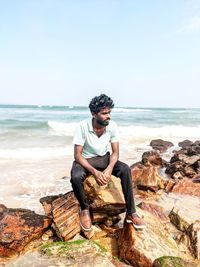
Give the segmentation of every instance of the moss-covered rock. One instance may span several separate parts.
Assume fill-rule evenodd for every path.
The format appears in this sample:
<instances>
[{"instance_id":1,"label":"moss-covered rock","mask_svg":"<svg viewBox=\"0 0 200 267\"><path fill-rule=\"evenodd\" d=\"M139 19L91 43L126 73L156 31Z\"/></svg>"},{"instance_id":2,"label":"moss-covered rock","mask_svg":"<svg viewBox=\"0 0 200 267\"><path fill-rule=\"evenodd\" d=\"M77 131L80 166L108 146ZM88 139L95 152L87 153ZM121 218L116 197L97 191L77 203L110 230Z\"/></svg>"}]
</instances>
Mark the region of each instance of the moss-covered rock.
<instances>
[{"instance_id":1,"label":"moss-covered rock","mask_svg":"<svg viewBox=\"0 0 200 267\"><path fill-rule=\"evenodd\" d=\"M153 267L197 267L197 265L195 265L192 263L186 261L178 257L166 256L165 257L161 257L155 260L153 264Z\"/></svg>"},{"instance_id":2,"label":"moss-covered rock","mask_svg":"<svg viewBox=\"0 0 200 267\"><path fill-rule=\"evenodd\" d=\"M64 242L55 242L43 245L41 248L41 253L46 255L47 256L52 258L53 257L58 258L60 259L65 258L69 265L70 266L74 266L73 264L77 264L76 266L114 266L111 261L112 261L112 256L108 253L106 249L102 247L97 243L90 240L82 239L80 240Z\"/></svg>"}]
</instances>

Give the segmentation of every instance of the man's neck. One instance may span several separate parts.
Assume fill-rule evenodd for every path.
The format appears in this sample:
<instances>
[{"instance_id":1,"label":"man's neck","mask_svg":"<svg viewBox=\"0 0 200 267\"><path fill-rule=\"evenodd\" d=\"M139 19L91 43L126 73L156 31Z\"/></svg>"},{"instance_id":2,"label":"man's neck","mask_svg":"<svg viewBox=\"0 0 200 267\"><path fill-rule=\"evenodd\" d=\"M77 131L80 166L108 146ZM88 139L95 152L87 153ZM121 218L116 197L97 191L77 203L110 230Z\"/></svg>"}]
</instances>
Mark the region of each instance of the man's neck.
<instances>
[{"instance_id":1,"label":"man's neck","mask_svg":"<svg viewBox=\"0 0 200 267\"><path fill-rule=\"evenodd\" d=\"M106 126L98 124L94 119L93 117L92 122L93 129L101 130L100 129L102 130L106 128Z\"/></svg>"}]
</instances>

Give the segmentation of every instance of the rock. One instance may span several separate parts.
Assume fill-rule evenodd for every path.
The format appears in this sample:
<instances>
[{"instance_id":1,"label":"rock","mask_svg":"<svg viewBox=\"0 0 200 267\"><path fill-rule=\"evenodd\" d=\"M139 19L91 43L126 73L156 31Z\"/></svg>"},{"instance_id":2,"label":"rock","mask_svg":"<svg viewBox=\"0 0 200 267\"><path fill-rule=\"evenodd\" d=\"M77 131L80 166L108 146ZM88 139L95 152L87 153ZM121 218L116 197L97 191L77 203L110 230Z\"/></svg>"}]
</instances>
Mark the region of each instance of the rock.
<instances>
[{"instance_id":1,"label":"rock","mask_svg":"<svg viewBox=\"0 0 200 267\"><path fill-rule=\"evenodd\" d=\"M114 260L109 253L108 253L102 248L93 242L83 239L79 240L64 242L55 242L42 246L40 252L37 251L24 255L8 265L8 267L25 267L29 266L34 267L54 267L79 266L88 267L92 266L99 267L105 267L126 266L118 260L119 265L115 264L117 261Z\"/></svg>"},{"instance_id":2,"label":"rock","mask_svg":"<svg viewBox=\"0 0 200 267\"><path fill-rule=\"evenodd\" d=\"M189 157L189 156L183 154L179 154L178 157L179 160L187 164L188 165L192 165L200 159L200 155L198 156L199 155L194 155Z\"/></svg>"},{"instance_id":3,"label":"rock","mask_svg":"<svg viewBox=\"0 0 200 267\"><path fill-rule=\"evenodd\" d=\"M193 180L185 178L181 180L176 183L172 190L173 193L183 194L187 194L188 195L200 197L200 183L194 183Z\"/></svg>"},{"instance_id":4,"label":"rock","mask_svg":"<svg viewBox=\"0 0 200 267\"><path fill-rule=\"evenodd\" d=\"M197 266L192 263L187 261L186 261L179 257L165 256L166 257L161 257L155 260L152 267L194 267Z\"/></svg>"},{"instance_id":5,"label":"rock","mask_svg":"<svg viewBox=\"0 0 200 267\"><path fill-rule=\"evenodd\" d=\"M64 242L54 242L53 244L44 246L41 249L44 254L53 257L65 258L65 266L97 266L114 267L114 265L111 261L111 256L110 254L106 252L104 248L99 246L95 243L91 241L83 239L81 240L72 241Z\"/></svg>"},{"instance_id":6,"label":"rock","mask_svg":"<svg viewBox=\"0 0 200 267\"><path fill-rule=\"evenodd\" d=\"M180 161L176 161L168 165L168 167L166 169L166 173L170 175L172 178L177 179L183 179L185 177L192 178L196 176L196 173L193 167L188 165L184 162Z\"/></svg>"},{"instance_id":7,"label":"rock","mask_svg":"<svg viewBox=\"0 0 200 267\"><path fill-rule=\"evenodd\" d=\"M195 213L188 208L184 207L179 208L175 207L174 207L170 213L169 216L171 221L178 229L186 234L189 238L188 246L193 256L198 259L200 258L200 225L199 214L193 214Z\"/></svg>"},{"instance_id":8,"label":"rock","mask_svg":"<svg viewBox=\"0 0 200 267\"><path fill-rule=\"evenodd\" d=\"M153 215L146 211L138 209L137 211L141 217L143 214L147 228L142 231L135 231L131 224L126 224L124 228L121 232L119 239L119 245L120 259L122 259L133 266L141 267L152 266L155 259L164 256L169 256L180 257L186 260L192 258L186 246L182 244L178 245L174 239L174 232L170 230L171 228L166 226L166 223L161 222L159 218Z\"/></svg>"},{"instance_id":9,"label":"rock","mask_svg":"<svg viewBox=\"0 0 200 267\"><path fill-rule=\"evenodd\" d=\"M198 175L199 173L200 175L200 160L199 160L195 162L193 166L194 168Z\"/></svg>"},{"instance_id":10,"label":"rock","mask_svg":"<svg viewBox=\"0 0 200 267\"><path fill-rule=\"evenodd\" d=\"M164 209L160 206L152 203L142 202L137 206L139 207L143 210L145 210L149 212L157 217L163 222L170 222L170 220L168 216L166 216L165 212L164 214Z\"/></svg>"},{"instance_id":11,"label":"rock","mask_svg":"<svg viewBox=\"0 0 200 267\"><path fill-rule=\"evenodd\" d=\"M136 186L141 189L143 188L145 190L149 189L155 192L159 190L164 188L164 181L160 175L158 173L158 167L153 166L149 167L143 166L142 168L138 169L138 167L135 168L131 170L132 178L133 181Z\"/></svg>"},{"instance_id":12,"label":"rock","mask_svg":"<svg viewBox=\"0 0 200 267\"><path fill-rule=\"evenodd\" d=\"M172 142L161 140L163 139L154 139L156 140L152 140L150 143L150 146L152 146L152 148L157 150L161 152L161 153L165 152L168 148L174 146Z\"/></svg>"},{"instance_id":13,"label":"rock","mask_svg":"<svg viewBox=\"0 0 200 267\"><path fill-rule=\"evenodd\" d=\"M117 223L120 219L119 214L125 211L125 203L124 198L121 187L121 183L120 179L113 176L107 185L103 186L99 186L93 176L88 176L84 183L84 189L87 197L90 204L90 211L93 224L94 223L103 223L109 226ZM45 197L39 200L43 206L46 213L52 216L53 222L53 227L56 231L58 236L66 241L72 238L81 231L80 225L79 214L80 207L78 202L72 191L68 193L63 195ZM94 235L93 231L88 232L82 231L85 236L89 239Z\"/></svg>"},{"instance_id":14,"label":"rock","mask_svg":"<svg viewBox=\"0 0 200 267\"><path fill-rule=\"evenodd\" d=\"M175 152L175 153L171 159L166 169L166 173L170 175L172 178L177 179L181 179L185 177L189 178L193 178L197 176L199 174L200 170L200 148L199 141L191 144L189 143L191 142L185 142L187 143L182 145L184 148L180 150Z\"/></svg>"},{"instance_id":15,"label":"rock","mask_svg":"<svg viewBox=\"0 0 200 267\"><path fill-rule=\"evenodd\" d=\"M200 220L196 221L188 227L186 232L189 237L190 242L189 247L189 248L191 252L194 257L195 258L199 260L200 258Z\"/></svg>"},{"instance_id":16,"label":"rock","mask_svg":"<svg viewBox=\"0 0 200 267\"><path fill-rule=\"evenodd\" d=\"M167 181L165 187L165 192L170 193L168 192L172 191L173 188L175 184L176 184L174 180L171 179Z\"/></svg>"},{"instance_id":17,"label":"rock","mask_svg":"<svg viewBox=\"0 0 200 267\"><path fill-rule=\"evenodd\" d=\"M86 194L88 201L89 201L92 215L92 221L96 223L96 222L100 223L101 222L107 223L108 227L116 223L120 220L119 214L125 211L125 202L121 186L121 181L120 179L113 176L111 178L108 184L104 186L101 186L96 183L96 181L92 175L91 174L84 182L84 190Z\"/></svg>"},{"instance_id":18,"label":"rock","mask_svg":"<svg viewBox=\"0 0 200 267\"><path fill-rule=\"evenodd\" d=\"M7 257L20 252L33 240L41 237L44 232L49 226L51 224L51 220L49 217L37 214L33 211L26 209L12 209L8 208L3 205L0 205L0 256Z\"/></svg>"},{"instance_id":19,"label":"rock","mask_svg":"<svg viewBox=\"0 0 200 267\"><path fill-rule=\"evenodd\" d=\"M149 152L144 152L142 156L142 164L148 167L151 166L159 166L159 167L164 165L164 163L158 152L154 151L147 151Z\"/></svg>"},{"instance_id":20,"label":"rock","mask_svg":"<svg viewBox=\"0 0 200 267\"><path fill-rule=\"evenodd\" d=\"M170 220L180 231L185 232L188 228L194 221L194 218L191 217L189 211L185 208L180 208L174 207L171 211L169 215Z\"/></svg>"},{"instance_id":21,"label":"rock","mask_svg":"<svg viewBox=\"0 0 200 267\"><path fill-rule=\"evenodd\" d=\"M178 143L178 146L184 149L190 147L193 143L193 142L187 139L183 141Z\"/></svg>"},{"instance_id":22,"label":"rock","mask_svg":"<svg viewBox=\"0 0 200 267\"><path fill-rule=\"evenodd\" d=\"M63 195L53 196L48 196L40 199L45 211L47 214L51 214L53 221L53 227L56 231L57 234L61 239L68 240L72 238L78 233L80 232L80 228L79 211L80 209L79 204L73 192L69 192Z\"/></svg>"}]
</instances>

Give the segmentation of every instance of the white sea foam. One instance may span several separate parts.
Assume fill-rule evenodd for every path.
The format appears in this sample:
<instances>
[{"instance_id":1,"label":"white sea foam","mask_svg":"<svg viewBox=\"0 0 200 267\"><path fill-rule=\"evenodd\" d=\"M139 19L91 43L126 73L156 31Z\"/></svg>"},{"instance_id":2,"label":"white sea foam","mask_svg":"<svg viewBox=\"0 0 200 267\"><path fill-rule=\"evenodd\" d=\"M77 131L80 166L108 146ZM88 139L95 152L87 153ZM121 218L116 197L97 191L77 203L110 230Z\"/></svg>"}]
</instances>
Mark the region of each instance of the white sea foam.
<instances>
[{"instance_id":1,"label":"white sea foam","mask_svg":"<svg viewBox=\"0 0 200 267\"><path fill-rule=\"evenodd\" d=\"M175 126L171 126L155 127L133 126L120 126L119 129L122 136L140 138L154 138L152 137L159 138L165 138L170 139L177 138L200 138L200 126L198 127L193 127Z\"/></svg>"},{"instance_id":2,"label":"white sea foam","mask_svg":"<svg viewBox=\"0 0 200 267\"><path fill-rule=\"evenodd\" d=\"M73 147L69 145L70 146L65 147L55 148L35 148L37 147L31 148L11 149L0 149L0 158L5 159L25 159L23 158L30 159L40 159L56 157L68 156L69 155L71 156L73 152Z\"/></svg>"},{"instance_id":3,"label":"white sea foam","mask_svg":"<svg viewBox=\"0 0 200 267\"><path fill-rule=\"evenodd\" d=\"M54 131L67 136L73 136L74 134L75 129L77 125L77 123L68 123L53 121L48 121L48 123L49 127L53 129Z\"/></svg>"},{"instance_id":4,"label":"white sea foam","mask_svg":"<svg viewBox=\"0 0 200 267\"><path fill-rule=\"evenodd\" d=\"M200 126L198 127L175 126L172 126L154 127L137 126L131 125L133 126L119 126L120 135L126 138L130 137L139 138L162 138L168 138L166 139L175 138L196 138L200 138ZM77 125L77 123L66 123L53 121L49 121L48 124L53 130L61 134L68 136L73 136L74 133Z\"/></svg>"},{"instance_id":5,"label":"white sea foam","mask_svg":"<svg viewBox=\"0 0 200 267\"><path fill-rule=\"evenodd\" d=\"M135 109L131 108L115 108L114 107L113 112L122 112L126 113L135 112L146 112L153 111L151 109L147 109L133 108Z\"/></svg>"}]
</instances>

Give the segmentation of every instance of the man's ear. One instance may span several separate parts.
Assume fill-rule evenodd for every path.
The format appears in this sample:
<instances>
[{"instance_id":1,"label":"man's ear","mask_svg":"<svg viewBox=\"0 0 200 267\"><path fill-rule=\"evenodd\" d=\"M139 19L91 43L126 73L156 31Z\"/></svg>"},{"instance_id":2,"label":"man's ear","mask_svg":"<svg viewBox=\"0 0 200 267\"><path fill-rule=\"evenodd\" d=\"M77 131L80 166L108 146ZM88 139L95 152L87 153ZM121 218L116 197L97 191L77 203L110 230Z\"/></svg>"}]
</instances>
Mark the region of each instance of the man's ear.
<instances>
[{"instance_id":1,"label":"man's ear","mask_svg":"<svg viewBox=\"0 0 200 267\"><path fill-rule=\"evenodd\" d=\"M92 112L92 117L95 118L96 113Z\"/></svg>"}]
</instances>

